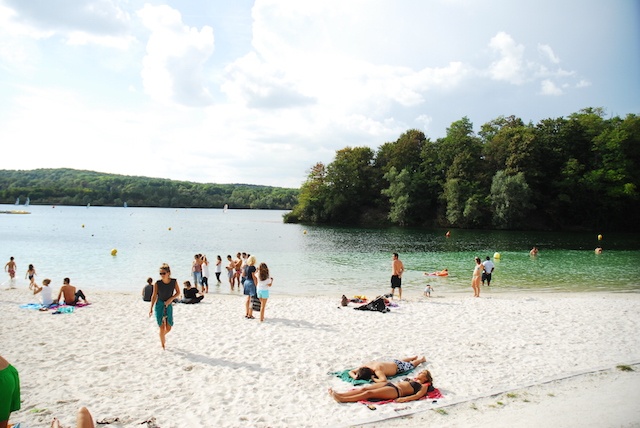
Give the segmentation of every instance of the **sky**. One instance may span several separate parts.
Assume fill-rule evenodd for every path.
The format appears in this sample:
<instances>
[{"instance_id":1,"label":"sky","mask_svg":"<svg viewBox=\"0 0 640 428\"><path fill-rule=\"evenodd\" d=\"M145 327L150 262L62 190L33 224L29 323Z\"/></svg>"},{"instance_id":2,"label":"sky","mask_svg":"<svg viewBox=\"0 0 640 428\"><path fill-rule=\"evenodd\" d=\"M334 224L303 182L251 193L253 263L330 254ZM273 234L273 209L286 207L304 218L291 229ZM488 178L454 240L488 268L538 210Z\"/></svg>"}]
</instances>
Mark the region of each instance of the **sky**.
<instances>
[{"instance_id":1,"label":"sky","mask_svg":"<svg viewBox=\"0 0 640 428\"><path fill-rule=\"evenodd\" d=\"M445 136L450 124L468 117L477 132L483 124L501 116L514 115L534 124L545 118L565 117L588 107L602 107L609 117L640 113L640 0L232 0L55 0L0 0L0 169L69 168L208 183L239 183L299 188L316 162L330 163L340 148L368 146L375 150L411 129L420 129L432 141Z\"/></svg>"}]
</instances>

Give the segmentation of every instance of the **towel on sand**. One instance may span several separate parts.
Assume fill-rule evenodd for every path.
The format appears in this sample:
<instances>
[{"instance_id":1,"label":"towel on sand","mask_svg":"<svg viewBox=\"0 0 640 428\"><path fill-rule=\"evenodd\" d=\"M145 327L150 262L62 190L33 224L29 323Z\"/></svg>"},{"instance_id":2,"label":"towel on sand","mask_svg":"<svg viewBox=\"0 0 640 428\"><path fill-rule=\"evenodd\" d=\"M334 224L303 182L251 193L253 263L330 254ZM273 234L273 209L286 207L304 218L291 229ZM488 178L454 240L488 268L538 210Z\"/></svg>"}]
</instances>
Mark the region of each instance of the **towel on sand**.
<instances>
[{"instance_id":1,"label":"towel on sand","mask_svg":"<svg viewBox=\"0 0 640 428\"><path fill-rule=\"evenodd\" d=\"M354 385L359 385L373 383L373 380L365 380L361 379L357 380L352 378L349 374L350 369L346 369L346 370L334 372L330 372L329 374L340 378L344 381L351 383ZM414 369L398 373L392 376L387 376L387 378L393 378L398 376L405 375L413 371Z\"/></svg>"}]
</instances>

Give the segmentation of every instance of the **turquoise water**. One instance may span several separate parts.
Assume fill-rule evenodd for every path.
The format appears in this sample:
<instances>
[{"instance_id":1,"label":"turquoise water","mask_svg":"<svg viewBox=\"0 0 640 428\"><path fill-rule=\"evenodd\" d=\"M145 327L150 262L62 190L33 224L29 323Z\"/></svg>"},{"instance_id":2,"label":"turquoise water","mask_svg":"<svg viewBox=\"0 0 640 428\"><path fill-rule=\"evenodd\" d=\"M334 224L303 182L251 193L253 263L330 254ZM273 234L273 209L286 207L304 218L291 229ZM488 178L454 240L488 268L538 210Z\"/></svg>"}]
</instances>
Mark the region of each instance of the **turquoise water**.
<instances>
[{"instance_id":1,"label":"turquoise water","mask_svg":"<svg viewBox=\"0 0 640 428\"><path fill-rule=\"evenodd\" d=\"M499 251L491 292L510 291L595 291L640 292L640 234L605 234L602 241L597 240L597 233L547 233L453 230L450 239L444 236L445 230L368 229L302 226L282 223L282 211L194 209L29 206L30 215L0 215L0 256L6 261L13 255L18 265L19 286L27 286L24 275L30 262L36 266L39 284L44 278L51 278L56 290L66 275L87 293L93 289L138 292L148 276L156 277L159 265L164 262L171 264L173 276L182 281L189 279L191 262L195 253L205 253L212 261L218 253L226 263L226 255L246 251L268 264L275 279L273 293L300 295L380 294L388 292L391 252L398 252L407 270L403 278L404 294L419 294L429 281L437 292L468 292L475 255L485 258ZM422 273L448 268L452 275L446 278L423 277ZM223 274L223 285L211 288L212 292L231 293ZM539 257L531 258L527 252L535 244L540 250ZM599 244L605 249L602 255L595 255L593 250ZM111 249L117 249L117 256L111 256ZM17 209L4 205L0 210Z\"/></svg>"}]
</instances>

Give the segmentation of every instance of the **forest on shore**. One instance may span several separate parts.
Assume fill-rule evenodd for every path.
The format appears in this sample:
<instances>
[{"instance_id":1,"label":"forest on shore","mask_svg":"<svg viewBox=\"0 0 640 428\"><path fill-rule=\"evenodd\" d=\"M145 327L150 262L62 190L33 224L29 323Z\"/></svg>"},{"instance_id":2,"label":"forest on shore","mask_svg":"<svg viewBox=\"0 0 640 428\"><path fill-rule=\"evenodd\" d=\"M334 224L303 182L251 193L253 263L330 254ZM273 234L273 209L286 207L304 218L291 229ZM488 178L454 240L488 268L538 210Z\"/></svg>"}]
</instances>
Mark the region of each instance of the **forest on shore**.
<instances>
[{"instance_id":1,"label":"forest on shore","mask_svg":"<svg viewBox=\"0 0 640 428\"><path fill-rule=\"evenodd\" d=\"M243 209L273 209L290 210L296 203L299 190L266 186L242 184L205 184L165 179L120 175L62 168L64 169L0 170L0 203L13 204L18 198L23 205L27 198L35 205L117 206L156 207L179 208L222 208L226 203L230 208Z\"/></svg>"},{"instance_id":2,"label":"forest on shore","mask_svg":"<svg viewBox=\"0 0 640 428\"><path fill-rule=\"evenodd\" d=\"M640 118L636 115L606 117L603 108L585 108L567 117L549 118L533 124L514 116L502 116L482 125L476 136L471 122L466 116L450 125L445 137L432 141L419 130L408 130L395 141L384 143L375 151L368 147L347 147L336 152L335 158L328 166L320 162L310 168L307 179L301 187L298 202L291 212L285 215L285 221L294 223L364 225L393 225L413 227L434 227L559 230L640 230Z\"/></svg>"}]
</instances>

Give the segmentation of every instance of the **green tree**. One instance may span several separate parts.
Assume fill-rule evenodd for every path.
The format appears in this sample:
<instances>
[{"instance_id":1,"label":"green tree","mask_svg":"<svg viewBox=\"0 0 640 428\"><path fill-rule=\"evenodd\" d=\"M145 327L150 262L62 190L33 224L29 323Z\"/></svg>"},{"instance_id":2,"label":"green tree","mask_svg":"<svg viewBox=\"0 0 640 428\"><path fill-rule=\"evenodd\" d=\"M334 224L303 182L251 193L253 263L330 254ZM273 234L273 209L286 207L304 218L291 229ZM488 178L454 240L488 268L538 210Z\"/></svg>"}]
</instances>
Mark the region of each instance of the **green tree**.
<instances>
[{"instance_id":1,"label":"green tree","mask_svg":"<svg viewBox=\"0 0 640 428\"><path fill-rule=\"evenodd\" d=\"M492 182L490 199L493 209L493 224L500 229L519 228L523 226L532 207L530 200L531 193L523 172L519 172L514 175L509 175L504 171L498 171L495 175Z\"/></svg>"}]
</instances>

